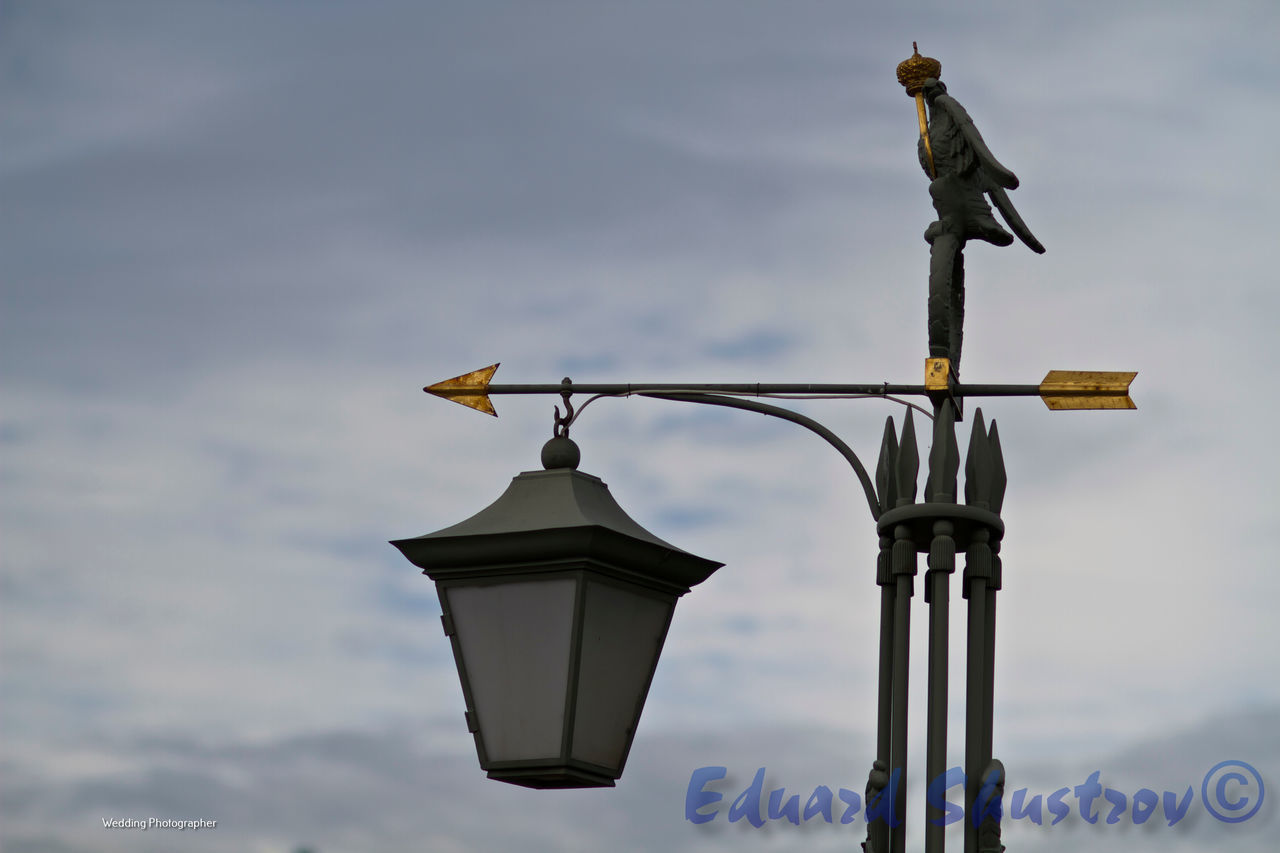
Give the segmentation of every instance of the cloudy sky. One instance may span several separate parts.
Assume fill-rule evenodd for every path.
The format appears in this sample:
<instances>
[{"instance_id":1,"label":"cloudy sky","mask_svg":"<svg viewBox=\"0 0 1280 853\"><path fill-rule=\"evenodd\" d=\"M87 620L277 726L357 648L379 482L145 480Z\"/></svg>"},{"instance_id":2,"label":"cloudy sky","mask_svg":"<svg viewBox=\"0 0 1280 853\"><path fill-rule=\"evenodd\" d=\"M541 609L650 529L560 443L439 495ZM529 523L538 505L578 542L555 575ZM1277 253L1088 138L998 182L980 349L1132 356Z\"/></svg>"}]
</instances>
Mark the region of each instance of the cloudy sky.
<instances>
[{"instance_id":1,"label":"cloudy sky","mask_svg":"<svg viewBox=\"0 0 1280 853\"><path fill-rule=\"evenodd\" d=\"M627 512L661 537L727 565L680 602L623 780L612 791L536 792L487 781L479 770L433 586L386 543L453 524L490 503L551 435L552 398L497 398L497 421L420 393L423 385L499 361L498 382L921 382L925 343L927 182L915 160L916 114L892 73L916 39L1021 186L1012 199L1048 252L974 244L967 253L966 381L1036 383L1048 369L1137 370L1135 412L1050 413L1035 399L990 400L1009 470L998 654L995 749L1016 788L1046 795L1098 771L1120 790L1196 791L1183 824L1011 826L1018 849L1264 849L1276 800L1237 826L1214 821L1199 801L1203 775L1220 760L1248 761L1280 797L1280 645L1276 370L1268 356L1280 307L1273 221L1280 166L1265 146L1280 133L1280 12L1272 2L889 3L739 0L687 2L0 2L0 846L13 853L134 850L367 851L850 849L862 827L685 821L686 786L697 767L727 766L726 803L766 766L769 787L862 789L874 748L875 532L856 479L827 445L796 427L743 413L638 399L597 401L574 427L585 470L604 479ZM801 402L872 464L891 402ZM103 829L110 817L219 820L201 833ZM950 764L962 763L962 660L955 660ZM924 680L923 633L916 634L914 680Z\"/></svg>"}]
</instances>

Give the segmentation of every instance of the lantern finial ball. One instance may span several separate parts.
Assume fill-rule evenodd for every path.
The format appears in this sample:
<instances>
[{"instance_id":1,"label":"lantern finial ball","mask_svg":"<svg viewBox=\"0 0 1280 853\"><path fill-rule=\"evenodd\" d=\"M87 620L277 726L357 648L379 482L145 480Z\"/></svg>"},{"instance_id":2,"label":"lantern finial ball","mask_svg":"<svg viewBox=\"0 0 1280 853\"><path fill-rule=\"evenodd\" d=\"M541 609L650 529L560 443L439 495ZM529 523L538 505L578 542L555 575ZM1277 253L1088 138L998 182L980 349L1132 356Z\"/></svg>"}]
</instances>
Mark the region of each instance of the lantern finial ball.
<instances>
[{"instance_id":1,"label":"lantern finial ball","mask_svg":"<svg viewBox=\"0 0 1280 853\"><path fill-rule=\"evenodd\" d=\"M577 469L581 456L580 450L577 444L566 436L557 436L546 442L541 451L541 462L544 468L548 470L567 468L572 469Z\"/></svg>"}]
</instances>

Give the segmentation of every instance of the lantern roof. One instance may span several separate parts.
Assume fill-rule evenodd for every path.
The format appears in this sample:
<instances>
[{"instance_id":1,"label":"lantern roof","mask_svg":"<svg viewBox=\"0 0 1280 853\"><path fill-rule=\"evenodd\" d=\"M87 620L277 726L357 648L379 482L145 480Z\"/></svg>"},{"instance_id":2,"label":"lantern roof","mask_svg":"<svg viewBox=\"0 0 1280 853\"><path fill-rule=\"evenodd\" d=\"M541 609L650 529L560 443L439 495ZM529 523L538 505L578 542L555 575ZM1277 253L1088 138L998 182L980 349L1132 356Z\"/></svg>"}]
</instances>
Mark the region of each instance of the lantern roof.
<instances>
[{"instance_id":1,"label":"lantern roof","mask_svg":"<svg viewBox=\"0 0 1280 853\"><path fill-rule=\"evenodd\" d=\"M682 595L724 564L694 555L667 542L642 527L619 506L602 479L567 466L520 473L493 504L466 520L431 534L391 542L410 560L434 580L470 575L558 568L567 561L590 562L594 567L623 575L630 579Z\"/></svg>"}]
</instances>

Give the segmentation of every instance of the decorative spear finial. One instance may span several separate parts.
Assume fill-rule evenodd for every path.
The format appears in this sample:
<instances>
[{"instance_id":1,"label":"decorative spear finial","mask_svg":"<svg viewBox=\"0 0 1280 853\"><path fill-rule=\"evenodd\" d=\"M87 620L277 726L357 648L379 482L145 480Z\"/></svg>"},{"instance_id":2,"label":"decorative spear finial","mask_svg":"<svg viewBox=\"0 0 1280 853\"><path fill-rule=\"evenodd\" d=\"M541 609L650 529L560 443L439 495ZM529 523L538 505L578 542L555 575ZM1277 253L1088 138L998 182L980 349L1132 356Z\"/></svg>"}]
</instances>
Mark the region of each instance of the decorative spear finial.
<instances>
[{"instance_id":1,"label":"decorative spear finial","mask_svg":"<svg viewBox=\"0 0 1280 853\"><path fill-rule=\"evenodd\" d=\"M937 177L929 136L923 91L924 84L927 79L940 77L941 63L936 59L919 55L917 43L913 41L913 55L897 65L897 78L900 84L904 86L907 94L916 100L921 135L928 162L931 179Z\"/></svg>"}]
</instances>

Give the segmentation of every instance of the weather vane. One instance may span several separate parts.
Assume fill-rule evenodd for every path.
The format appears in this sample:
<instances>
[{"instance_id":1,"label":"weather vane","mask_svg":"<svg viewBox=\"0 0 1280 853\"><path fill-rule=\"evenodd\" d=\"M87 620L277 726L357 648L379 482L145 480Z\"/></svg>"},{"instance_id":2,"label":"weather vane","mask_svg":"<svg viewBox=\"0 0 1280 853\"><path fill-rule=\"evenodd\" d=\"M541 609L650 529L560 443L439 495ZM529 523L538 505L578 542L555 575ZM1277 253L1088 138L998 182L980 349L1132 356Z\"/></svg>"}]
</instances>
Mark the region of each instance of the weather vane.
<instances>
[{"instance_id":1,"label":"weather vane","mask_svg":"<svg viewBox=\"0 0 1280 853\"><path fill-rule=\"evenodd\" d=\"M940 79L941 62L922 55L913 41L913 55L897 66L897 79L916 102L920 128L919 159L931 181L929 189L938 218L925 229L925 240L931 244L928 305L928 340L931 360L946 359L947 364L932 362L929 369L958 380L962 340L964 293L964 245L969 239L979 239L1001 247L1013 243L1013 236L994 219L986 197L990 198L1014 234L1033 251L1043 254L1044 248L1032 234L1012 204L1006 191L1018 187L1018 177L994 157L964 107L950 95Z\"/></svg>"}]
</instances>

